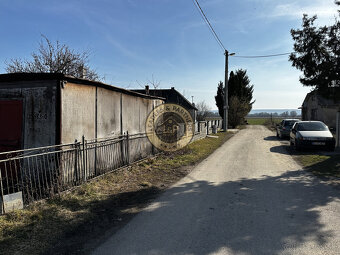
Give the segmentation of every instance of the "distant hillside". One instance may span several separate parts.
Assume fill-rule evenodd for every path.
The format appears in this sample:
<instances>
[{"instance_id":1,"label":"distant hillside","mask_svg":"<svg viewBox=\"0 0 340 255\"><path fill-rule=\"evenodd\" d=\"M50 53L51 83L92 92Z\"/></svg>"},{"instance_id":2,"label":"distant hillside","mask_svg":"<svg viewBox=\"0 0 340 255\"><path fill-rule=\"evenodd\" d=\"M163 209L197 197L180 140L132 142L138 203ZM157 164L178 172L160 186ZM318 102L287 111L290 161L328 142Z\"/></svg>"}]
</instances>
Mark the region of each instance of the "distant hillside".
<instances>
[{"instance_id":1,"label":"distant hillside","mask_svg":"<svg viewBox=\"0 0 340 255\"><path fill-rule=\"evenodd\" d=\"M292 111L294 111L298 114L296 115L301 115L301 110L299 109L253 109L249 114L249 115L262 113L275 114L279 115L283 113L288 111L290 113ZM216 113L218 114L218 110L211 110L211 112Z\"/></svg>"},{"instance_id":2,"label":"distant hillside","mask_svg":"<svg viewBox=\"0 0 340 255\"><path fill-rule=\"evenodd\" d=\"M295 111L298 115L301 115L301 110L299 109L253 109L249 114L263 113L267 113L272 114L277 113L279 115L283 113L288 111L290 113L291 111Z\"/></svg>"}]
</instances>

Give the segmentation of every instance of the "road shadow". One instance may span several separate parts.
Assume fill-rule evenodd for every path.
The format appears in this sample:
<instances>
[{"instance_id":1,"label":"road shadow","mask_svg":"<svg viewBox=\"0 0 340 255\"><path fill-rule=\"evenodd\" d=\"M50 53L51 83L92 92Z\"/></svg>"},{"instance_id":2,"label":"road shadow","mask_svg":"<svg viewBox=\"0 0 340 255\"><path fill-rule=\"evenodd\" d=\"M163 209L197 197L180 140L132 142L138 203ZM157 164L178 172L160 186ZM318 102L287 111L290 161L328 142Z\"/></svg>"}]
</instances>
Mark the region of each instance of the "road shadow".
<instances>
[{"instance_id":1,"label":"road shadow","mask_svg":"<svg viewBox=\"0 0 340 255\"><path fill-rule=\"evenodd\" d=\"M265 141L280 141L281 145L274 146L270 148L271 152L283 154L288 155L331 155L329 156L336 155L340 155L340 150L330 151L325 150L327 149L313 148L305 148L302 150L298 151L291 146L290 146L289 142L289 138L283 137L285 138L279 138L275 136L269 136L264 138Z\"/></svg>"},{"instance_id":2,"label":"road shadow","mask_svg":"<svg viewBox=\"0 0 340 255\"><path fill-rule=\"evenodd\" d=\"M279 146L274 146L270 148L270 152L278 153L286 155L291 155L296 151L291 149L289 145L277 145Z\"/></svg>"},{"instance_id":3,"label":"road shadow","mask_svg":"<svg viewBox=\"0 0 340 255\"><path fill-rule=\"evenodd\" d=\"M267 136L269 137L265 137L264 140L267 141L276 141L279 139L275 136Z\"/></svg>"},{"instance_id":4,"label":"road shadow","mask_svg":"<svg viewBox=\"0 0 340 255\"><path fill-rule=\"evenodd\" d=\"M276 136L267 136L269 137L265 137L264 140L267 141L289 141L289 137L285 137L287 136L280 138Z\"/></svg>"},{"instance_id":5,"label":"road shadow","mask_svg":"<svg viewBox=\"0 0 340 255\"><path fill-rule=\"evenodd\" d=\"M329 151L325 149L311 148L305 148L298 151L293 147L289 145L289 143L285 144L283 144L271 147L270 150L271 152L283 154L288 155L316 155L333 156L340 155L339 151Z\"/></svg>"},{"instance_id":6,"label":"road shadow","mask_svg":"<svg viewBox=\"0 0 340 255\"><path fill-rule=\"evenodd\" d=\"M258 178L248 178L216 184L204 181L194 180L190 183L170 188L155 204L139 215L118 235L104 244L95 254L124 254L128 255L137 254L143 255L152 254L186 254L205 255L219 252L231 254L279 254L290 249L297 251L309 242L314 242L315 247L323 247L330 242L339 249L338 243L334 242L336 232L325 226L325 222L321 215L320 208L328 205L340 198L340 193L329 185L299 170L288 172L279 176L262 176Z\"/></svg>"}]
</instances>

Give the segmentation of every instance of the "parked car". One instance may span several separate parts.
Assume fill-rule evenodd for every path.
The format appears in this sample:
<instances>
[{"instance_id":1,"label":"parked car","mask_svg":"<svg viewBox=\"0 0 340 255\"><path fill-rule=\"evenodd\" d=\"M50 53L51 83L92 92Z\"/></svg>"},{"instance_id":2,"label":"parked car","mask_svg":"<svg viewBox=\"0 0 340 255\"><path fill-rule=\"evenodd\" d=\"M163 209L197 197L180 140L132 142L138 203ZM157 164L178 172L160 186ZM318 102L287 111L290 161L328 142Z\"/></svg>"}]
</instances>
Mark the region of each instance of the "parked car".
<instances>
[{"instance_id":1,"label":"parked car","mask_svg":"<svg viewBox=\"0 0 340 255\"><path fill-rule=\"evenodd\" d=\"M285 137L289 137L290 136L290 132L292 128L295 123L301 121L298 119L283 119L280 124L277 125L276 132L277 137L281 138Z\"/></svg>"},{"instance_id":2,"label":"parked car","mask_svg":"<svg viewBox=\"0 0 340 255\"><path fill-rule=\"evenodd\" d=\"M303 121L299 122L296 122L293 127L290 133L290 145L295 147L296 151L302 148L321 148L329 150L334 152L335 146L335 139L327 126L323 122L319 121Z\"/></svg>"}]
</instances>

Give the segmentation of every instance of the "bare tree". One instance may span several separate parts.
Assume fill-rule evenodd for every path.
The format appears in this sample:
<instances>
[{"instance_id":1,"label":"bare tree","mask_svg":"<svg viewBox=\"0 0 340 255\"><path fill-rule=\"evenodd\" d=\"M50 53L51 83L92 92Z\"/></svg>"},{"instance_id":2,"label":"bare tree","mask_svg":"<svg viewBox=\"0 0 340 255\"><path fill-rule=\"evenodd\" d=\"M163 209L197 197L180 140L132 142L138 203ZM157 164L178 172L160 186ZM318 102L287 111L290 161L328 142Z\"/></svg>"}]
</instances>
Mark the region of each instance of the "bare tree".
<instances>
[{"instance_id":1,"label":"bare tree","mask_svg":"<svg viewBox=\"0 0 340 255\"><path fill-rule=\"evenodd\" d=\"M208 115L210 111L210 110L209 106L204 102L206 101L201 101L199 102L195 105L198 110L197 113L197 120L199 121L203 121Z\"/></svg>"},{"instance_id":2,"label":"bare tree","mask_svg":"<svg viewBox=\"0 0 340 255\"><path fill-rule=\"evenodd\" d=\"M100 80L100 78L96 71L90 68L88 64L89 56L89 51L80 52L70 49L68 45L62 44L58 41L52 43L46 36L42 35L43 38L39 45L38 51L32 53L33 60L24 60L19 58L10 60L10 62L5 62L6 66L5 70L9 73L17 73L21 72L26 73L61 73L79 78L85 78L91 80Z\"/></svg>"},{"instance_id":3,"label":"bare tree","mask_svg":"<svg viewBox=\"0 0 340 255\"><path fill-rule=\"evenodd\" d=\"M145 85L137 80L136 81L140 88L145 89L146 86L152 87L155 90L159 88L161 83L161 81L155 79L153 73L151 79L146 79L148 80L144 83ZM149 91L150 95L154 95L154 96L158 94L154 91Z\"/></svg>"},{"instance_id":4,"label":"bare tree","mask_svg":"<svg viewBox=\"0 0 340 255\"><path fill-rule=\"evenodd\" d=\"M148 82L154 89L158 89L161 83L160 79L159 81L155 79L153 73L152 76L151 80L149 79L148 78Z\"/></svg>"}]
</instances>

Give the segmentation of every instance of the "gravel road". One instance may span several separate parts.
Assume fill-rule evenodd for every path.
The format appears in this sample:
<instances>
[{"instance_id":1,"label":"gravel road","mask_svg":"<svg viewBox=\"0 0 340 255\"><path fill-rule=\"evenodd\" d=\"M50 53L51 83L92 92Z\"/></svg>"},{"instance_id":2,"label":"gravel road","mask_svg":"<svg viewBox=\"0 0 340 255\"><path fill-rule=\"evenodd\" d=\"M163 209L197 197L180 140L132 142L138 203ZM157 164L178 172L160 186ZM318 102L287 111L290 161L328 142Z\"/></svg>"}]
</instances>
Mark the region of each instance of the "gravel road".
<instances>
[{"instance_id":1,"label":"gravel road","mask_svg":"<svg viewBox=\"0 0 340 255\"><path fill-rule=\"evenodd\" d=\"M282 142L277 140L273 133L262 126L250 126L246 129L242 130L196 167L191 173L169 189L133 219L122 229L96 249L92 254L121 254L125 255L140 254L196 254L200 255L213 254L309 254L340 254L340 190L305 172L287 153Z\"/></svg>"}]
</instances>

